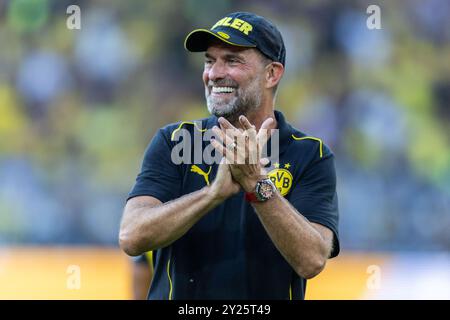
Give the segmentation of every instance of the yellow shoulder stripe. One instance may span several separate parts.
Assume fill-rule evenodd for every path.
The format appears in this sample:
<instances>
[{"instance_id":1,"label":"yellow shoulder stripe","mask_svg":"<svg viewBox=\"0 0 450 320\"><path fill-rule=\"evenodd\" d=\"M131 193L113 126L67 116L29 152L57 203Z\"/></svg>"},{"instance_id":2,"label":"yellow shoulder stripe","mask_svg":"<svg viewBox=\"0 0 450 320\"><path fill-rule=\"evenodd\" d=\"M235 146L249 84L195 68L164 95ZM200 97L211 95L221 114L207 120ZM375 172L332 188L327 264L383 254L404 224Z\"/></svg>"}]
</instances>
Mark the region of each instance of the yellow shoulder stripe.
<instances>
[{"instance_id":1,"label":"yellow shoulder stripe","mask_svg":"<svg viewBox=\"0 0 450 320\"><path fill-rule=\"evenodd\" d=\"M170 275L170 258L167 264L167 274L169 282L169 293L168 300L172 300L172 289L173 289L172 285L172 281Z\"/></svg>"},{"instance_id":2,"label":"yellow shoulder stripe","mask_svg":"<svg viewBox=\"0 0 450 320\"><path fill-rule=\"evenodd\" d=\"M151 270L153 270L153 251L149 251L145 253L146 256Z\"/></svg>"},{"instance_id":3,"label":"yellow shoulder stripe","mask_svg":"<svg viewBox=\"0 0 450 320\"><path fill-rule=\"evenodd\" d=\"M298 138L300 137L295 137L292 133L292 137L293 139L298 141L299 140L314 140L319 142L320 150L320 158L322 158L323 154L323 143L321 139L314 137L309 136Z\"/></svg>"},{"instance_id":4,"label":"yellow shoulder stripe","mask_svg":"<svg viewBox=\"0 0 450 320\"><path fill-rule=\"evenodd\" d=\"M177 129L175 129L172 133L171 137L171 141L173 141L175 134L175 133L181 129L183 125L188 124L194 125L200 132L204 132L208 129L200 129L197 124L197 123L185 121L183 122L181 122Z\"/></svg>"}]
</instances>

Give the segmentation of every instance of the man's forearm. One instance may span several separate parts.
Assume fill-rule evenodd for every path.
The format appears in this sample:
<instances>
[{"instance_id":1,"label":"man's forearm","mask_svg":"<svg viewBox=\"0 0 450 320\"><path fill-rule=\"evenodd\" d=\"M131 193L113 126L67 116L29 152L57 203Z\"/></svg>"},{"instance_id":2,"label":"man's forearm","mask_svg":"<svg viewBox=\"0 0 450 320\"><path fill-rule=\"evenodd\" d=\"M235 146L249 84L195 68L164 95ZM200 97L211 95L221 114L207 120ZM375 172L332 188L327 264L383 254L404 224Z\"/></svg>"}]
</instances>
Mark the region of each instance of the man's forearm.
<instances>
[{"instance_id":1,"label":"man's forearm","mask_svg":"<svg viewBox=\"0 0 450 320\"><path fill-rule=\"evenodd\" d=\"M183 196L175 200L155 206L143 205L134 205L130 208L128 203L125 209L126 213L122 222L120 236L121 245L128 254L133 256L141 254L145 252L167 246L182 236L202 217L208 212L223 201L212 196L209 191L209 187L205 187L200 190L194 192Z\"/></svg>"},{"instance_id":2,"label":"man's forearm","mask_svg":"<svg viewBox=\"0 0 450 320\"><path fill-rule=\"evenodd\" d=\"M271 199L265 202L257 203L252 204L259 218L268 234L280 252L299 275L305 278L311 278L318 274L324 267L329 251L321 235L311 224L307 219L299 214L291 204L278 193L275 193Z\"/></svg>"}]
</instances>

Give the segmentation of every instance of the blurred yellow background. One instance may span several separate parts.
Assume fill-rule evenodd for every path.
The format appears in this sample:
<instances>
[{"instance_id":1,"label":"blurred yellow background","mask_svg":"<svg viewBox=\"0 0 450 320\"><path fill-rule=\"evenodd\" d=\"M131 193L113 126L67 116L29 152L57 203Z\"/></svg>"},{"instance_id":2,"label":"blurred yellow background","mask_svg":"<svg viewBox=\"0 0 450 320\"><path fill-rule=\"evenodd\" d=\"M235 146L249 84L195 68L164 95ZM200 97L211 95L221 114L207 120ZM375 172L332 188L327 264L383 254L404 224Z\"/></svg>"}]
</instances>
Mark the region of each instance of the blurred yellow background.
<instances>
[{"instance_id":1,"label":"blurred yellow background","mask_svg":"<svg viewBox=\"0 0 450 320\"><path fill-rule=\"evenodd\" d=\"M321 138L335 153L340 216L341 255L331 261L320 276L307 283L306 298L347 299L450 298L450 0L371 1L222 0L218 1L184 0L147 1L93 0L0 0L0 299L127 299L131 297L131 260L117 249L119 223L125 201L139 171L145 148L157 129L169 123L207 117L202 80L203 55L186 52L183 47L184 38L192 29L212 26L219 18L233 11L250 11L267 17L279 27L286 45L286 71L279 88L277 106L292 124L309 135ZM81 289L67 289L68 266L80 266ZM380 8L381 29L369 29L367 25L369 4ZM80 29L68 29L68 7L76 4L80 10ZM381 272L380 288L371 287L370 265Z\"/></svg>"},{"instance_id":2,"label":"blurred yellow background","mask_svg":"<svg viewBox=\"0 0 450 320\"><path fill-rule=\"evenodd\" d=\"M0 299L132 299L131 266L131 260L122 252L116 248L94 247L90 248L76 247L50 247L46 248L38 247L13 247L0 250ZM388 257L381 255L373 254L361 255L348 253L331 260L323 273L308 282L306 299L360 299L364 297L368 277L367 270L368 265L382 265ZM75 274L70 266L79 266L79 288L74 288L71 279Z\"/></svg>"}]
</instances>

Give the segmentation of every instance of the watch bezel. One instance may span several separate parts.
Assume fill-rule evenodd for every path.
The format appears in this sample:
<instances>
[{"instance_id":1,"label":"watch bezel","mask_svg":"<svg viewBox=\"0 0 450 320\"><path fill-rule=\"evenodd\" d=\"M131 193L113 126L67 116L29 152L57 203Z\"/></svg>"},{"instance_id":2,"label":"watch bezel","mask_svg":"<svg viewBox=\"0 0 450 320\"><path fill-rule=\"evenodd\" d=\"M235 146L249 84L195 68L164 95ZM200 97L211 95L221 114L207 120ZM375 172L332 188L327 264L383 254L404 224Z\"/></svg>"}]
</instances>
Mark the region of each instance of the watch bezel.
<instances>
[{"instance_id":1,"label":"watch bezel","mask_svg":"<svg viewBox=\"0 0 450 320\"><path fill-rule=\"evenodd\" d=\"M255 194L258 200L262 202L269 200L273 195L275 191L275 186L271 180L270 178L268 178L258 181L255 190ZM263 185L264 186L270 186L270 194L266 194L269 190L266 191L262 190Z\"/></svg>"}]
</instances>

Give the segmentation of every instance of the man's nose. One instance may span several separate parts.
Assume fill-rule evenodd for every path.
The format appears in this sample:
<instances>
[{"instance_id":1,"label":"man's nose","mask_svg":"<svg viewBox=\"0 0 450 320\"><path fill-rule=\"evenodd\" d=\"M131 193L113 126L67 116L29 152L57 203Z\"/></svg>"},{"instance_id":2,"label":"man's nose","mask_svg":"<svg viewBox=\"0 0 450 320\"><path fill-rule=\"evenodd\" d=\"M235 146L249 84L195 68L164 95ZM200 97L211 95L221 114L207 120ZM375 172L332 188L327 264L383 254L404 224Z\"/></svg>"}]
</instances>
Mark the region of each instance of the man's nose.
<instances>
[{"instance_id":1,"label":"man's nose","mask_svg":"<svg viewBox=\"0 0 450 320\"><path fill-rule=\"evenodd\" d=\"M224 64L222 62L216 61L211 67L209 70L208 75L209 79L212 81L214 81L225 78L226 76L226 68Z\"/></svg>"}]
</instances>

